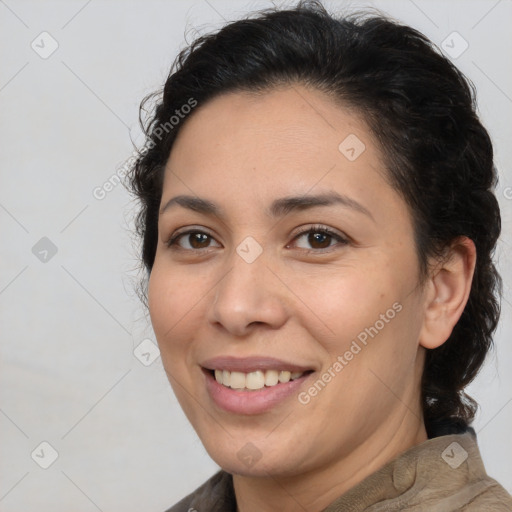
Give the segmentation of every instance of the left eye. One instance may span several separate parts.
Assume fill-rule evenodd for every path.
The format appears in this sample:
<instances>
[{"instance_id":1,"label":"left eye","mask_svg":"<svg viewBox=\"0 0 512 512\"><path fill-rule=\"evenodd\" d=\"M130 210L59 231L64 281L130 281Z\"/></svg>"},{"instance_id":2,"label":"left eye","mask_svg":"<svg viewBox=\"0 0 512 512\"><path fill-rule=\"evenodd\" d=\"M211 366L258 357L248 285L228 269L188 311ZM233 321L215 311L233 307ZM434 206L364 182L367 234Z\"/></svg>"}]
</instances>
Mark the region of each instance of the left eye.
<instances>
[{"instance_id":1,"label":"left eye","mask_svg":"<svg viewBox=\"0 0 512 512\"><path fill-rule=\"evenodd\" d=\"M308 250L313 249L326 249L333 246L337 243L344 244L348 243L343 237L331 231L324 228L320 229L314 228L299 234L294 238L295 245L299 248Z\"/></svg>"}]
</instances>

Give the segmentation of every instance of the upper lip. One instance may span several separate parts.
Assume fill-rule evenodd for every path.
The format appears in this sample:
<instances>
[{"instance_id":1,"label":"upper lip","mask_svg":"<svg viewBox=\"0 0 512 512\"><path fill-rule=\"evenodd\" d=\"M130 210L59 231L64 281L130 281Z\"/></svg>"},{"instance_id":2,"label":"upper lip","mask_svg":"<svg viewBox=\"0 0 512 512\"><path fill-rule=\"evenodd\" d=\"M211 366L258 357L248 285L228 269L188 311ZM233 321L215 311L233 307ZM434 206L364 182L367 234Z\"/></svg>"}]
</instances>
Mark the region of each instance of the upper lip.
<instances>
[{"instance_id":1,"label":"upper lip","mask_svg":"<svg viewBox=\"0 0 512 512\"><path fill-rule=\"evenodd\" d=\"M306 372L314 369L309 367L278 359L269 357L262 357L256 356L241 358L230 356L219 356L203 361L201 364L202 367L209 370L218 370L235 371L248 373L259 370L265 371L268 370L287 370L293 372Z\"/></svg>"}]
</instances>

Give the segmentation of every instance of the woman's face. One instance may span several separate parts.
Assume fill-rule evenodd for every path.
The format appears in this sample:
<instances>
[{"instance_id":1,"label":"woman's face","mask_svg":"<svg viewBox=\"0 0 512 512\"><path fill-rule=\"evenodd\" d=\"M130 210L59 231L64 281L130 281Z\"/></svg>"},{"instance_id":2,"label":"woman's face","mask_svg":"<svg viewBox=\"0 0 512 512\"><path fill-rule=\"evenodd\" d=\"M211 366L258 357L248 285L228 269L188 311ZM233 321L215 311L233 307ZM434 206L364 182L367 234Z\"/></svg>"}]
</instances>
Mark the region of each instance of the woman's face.
<instances>
[{"instance_id":1,"label":"woman's face","mask_svg":"<svg viewBox=\"0 0 512 512\"><path fill-rule=\"evenodd\" d=\"M336 105L323 93L296 85L259 95L232 93L214 99L190 114L176 141L166 167L158 229L158 246L149 284L149 308L163 363L179 402L212 458L227 471L247 475L291 475L331 464L363 446L377 449L404 426L422 424L419 385L423 361L420 343L424 297L418 283L418 267L411 218L403 199L386 182L381 154L365 123L355 113Z\"/></svg>"}]
</instances>

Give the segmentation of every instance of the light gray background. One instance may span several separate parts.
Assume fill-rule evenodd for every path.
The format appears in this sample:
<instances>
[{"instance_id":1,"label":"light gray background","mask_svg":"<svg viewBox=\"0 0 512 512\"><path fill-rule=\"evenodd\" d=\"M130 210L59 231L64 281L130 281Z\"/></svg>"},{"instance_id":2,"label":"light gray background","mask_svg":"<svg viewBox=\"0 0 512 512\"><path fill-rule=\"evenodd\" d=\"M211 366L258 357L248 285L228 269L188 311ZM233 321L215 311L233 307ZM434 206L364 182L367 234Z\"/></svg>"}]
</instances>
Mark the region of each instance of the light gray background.
<instances>
[{"instance_id":1,"label":"light gray background","mask_svg":"<svg viewBox=\"0 0 512 512\"><path fill-rule=\"evenodd\" d=\"M181 412L158 358L148 367L135 357L133 351L145 338L154 339L148 320L133 290L137 264L136 247L131 233L134 204L120 184L99 201L92 192L112 177L132 152L131 139L141 142L137 121L139 100L161 85L188 29L190 36L213 29L254 9L273 5L268 1L44 1L0 0L0 234L1 238L0 277L1 366L0 379L0 510L4 512L36 511L162 511L206 480L216 469ZM497 254L506 287L502 318L496 339L496 350L470 391L482 406L475 424L487 471L512 492L512 362L511 225L512 203L511 142L512 93L510 24L512 20L512 1L471 1L384 0L372 2L327 2L330 7L372 5L421 30L439 45L456 30L470 46L455 62L474 82L478 91L481 116L494 141L501 181L498 193L503 215L503 235ZM50 238L58 252L44 263L31 250L42 237ZM40 40L46 30L60 46L45 60L30 47L33 40L41 53L52 48L50 39ZM58 458L47 470L40 467L52 455L44 440L58 452ZM460 49L461 40L454 40L455 49Z\"/></svg>"}]
</instances>

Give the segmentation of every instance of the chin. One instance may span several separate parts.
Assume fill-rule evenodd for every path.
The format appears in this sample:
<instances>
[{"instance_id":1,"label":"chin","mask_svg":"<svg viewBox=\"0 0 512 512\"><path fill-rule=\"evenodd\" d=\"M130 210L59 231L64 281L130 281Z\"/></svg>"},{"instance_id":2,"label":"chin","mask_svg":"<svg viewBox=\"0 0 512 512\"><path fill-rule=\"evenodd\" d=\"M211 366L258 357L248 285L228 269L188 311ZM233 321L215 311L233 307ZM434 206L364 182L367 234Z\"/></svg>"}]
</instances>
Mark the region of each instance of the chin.
<instances>
[{"instance_id":1,"label":"chin","mask_svg":"<svg viewBox=\"0 0 512 512\"><path fill-rule=\"evenodd\" d=\"M212 460L228 473L249 477L267 477L272 476L281 477L294 476L302 465L299 460L299 454L295 453L286 447L285 443L279 443L275 445L268 443L264 446L246 440L240 443L229 438L223 447L217 443L211 443L212 447L204 444ZM241 448L237 449L234 447L240 444Z\"/></svg>"}]
</instances>

